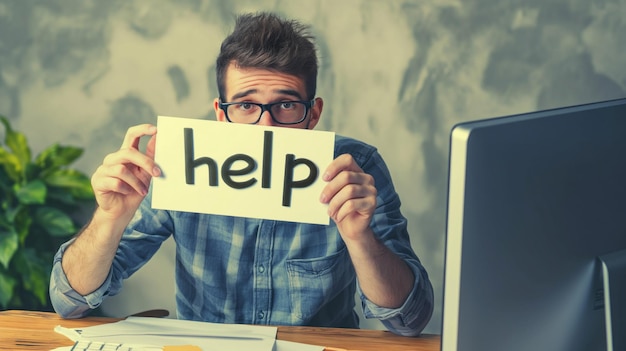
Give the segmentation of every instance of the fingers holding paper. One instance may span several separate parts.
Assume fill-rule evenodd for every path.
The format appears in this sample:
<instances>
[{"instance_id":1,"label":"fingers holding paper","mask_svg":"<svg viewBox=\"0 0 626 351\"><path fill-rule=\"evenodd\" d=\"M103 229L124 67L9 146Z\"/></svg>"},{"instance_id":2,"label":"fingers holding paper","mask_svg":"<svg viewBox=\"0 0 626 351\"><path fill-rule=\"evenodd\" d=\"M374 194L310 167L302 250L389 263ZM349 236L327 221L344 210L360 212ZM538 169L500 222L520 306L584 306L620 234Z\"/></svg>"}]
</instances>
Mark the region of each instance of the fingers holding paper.
<instances>
[{"instance_id":1,"label":"fingers holding paper","mask_svg":"<svg viewBox=\"0 0 626 351\"><path fill-rule=\"evenodd\" d=\"M328 204L328 214L336 223L340 232L344 239L357 239L368 230L376 205L376 198L377 192L373 177L363 171L350 154L343 154L333 160L324 173L324 180L328 182L322 193L321 201Z\"/></svg>"},{"instance_id":2,"label":"fingers holding paper","mask_svg":"<svg viewBox=\"0 0 626 351\"><path fill-rule=\"evenodd\" d=\"M152 177L160 175L160 171L154 161L154 153L156 138L156 126L144 124L129 128L120 149L106 156L103 162L92 176L91 182L99 207L111 215L117 217L125 213L134 212L147 193ZM145 153L139 150L140 138L150 136Z\"/></svg>"}]
</instances>

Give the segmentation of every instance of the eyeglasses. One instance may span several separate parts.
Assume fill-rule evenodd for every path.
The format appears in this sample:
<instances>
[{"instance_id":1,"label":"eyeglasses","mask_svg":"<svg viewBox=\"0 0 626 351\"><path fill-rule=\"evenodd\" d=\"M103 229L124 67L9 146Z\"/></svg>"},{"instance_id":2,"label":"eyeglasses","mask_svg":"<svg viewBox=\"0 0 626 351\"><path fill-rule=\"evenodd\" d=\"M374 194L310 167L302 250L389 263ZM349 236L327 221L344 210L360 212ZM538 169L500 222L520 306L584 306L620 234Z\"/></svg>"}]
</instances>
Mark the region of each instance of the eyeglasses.
<instances>
[{"instance_id":1,"label":"eyeglasses","mask_svg":"<svg viewBox=\"0 0 626 351\"><path fill-rule=\"evenodd\" d=\"M314 99L309 101L283 101L266 104L247 102L235 102L225 103L219 102L219 108L225 112L226 119L230 122L238 123L255 124L259 122L263 113L269 110L272 120L279 124L284 124L288 125L301 123L306 117L314 103Z\"/></svg>"}]
</instances>

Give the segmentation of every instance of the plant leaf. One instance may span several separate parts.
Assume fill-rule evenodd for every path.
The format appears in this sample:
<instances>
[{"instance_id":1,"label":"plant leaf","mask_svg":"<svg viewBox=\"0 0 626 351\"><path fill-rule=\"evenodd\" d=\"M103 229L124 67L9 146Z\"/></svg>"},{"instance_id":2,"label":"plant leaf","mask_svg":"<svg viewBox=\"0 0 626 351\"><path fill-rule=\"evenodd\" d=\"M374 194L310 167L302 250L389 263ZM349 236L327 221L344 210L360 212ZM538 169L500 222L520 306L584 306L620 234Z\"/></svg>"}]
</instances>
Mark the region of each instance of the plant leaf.
<instances>
[{"instance_id":1,"label":"plant leaf","mask_svg":"<svg viewBox=\"0 0 626 351\"><path fill-rule=\"evenodd\" d=\"M16 281L15 279L0 269L0 307L5 310L8 306L9 302L13 296L14 289Z\"/></svg>"},{"instance_id":2,"label":"plant leaf","mask_svg":"<svg viewBox=\"0 0 626 351\"><path fill-rule=\"evenodd\" d=\"M5 269L8 269L9 264L13 256L18 248L18 235L11 227L9 230L1 229L0 227L0 262Z\"/></svg>"},{"instance_id":3,"label":"plant leaf","mask_svg":"<svg viewBox=\"0 0 626 351\"><path fill-rule=\"evenodd\" d=\"M30 291L42 305L46 304L49 281L49 276L50 272L47 268L51 262L46 262L38 255L36 251L30 248L26 248L21 253L16 261L17 270L20 274L22 278L22 284L25 290Z\"/></svg>"},{"instance_id":4,"label":"plant leaf","mask_svg":"<svg viewBox=\"0 0 626 351\"><path fill-rule=\"evenodd\" d=\"M9 207L8 204L2 208L5 209L5 213L4 218L0 216L0 224L7 224L13 223L17 215L23 207L20 204L16 207Z\"/></svg>"},{"instance_id":5,"label":"plant leaf","mask_svg":"<svg viewBox=\"0 0 626 351\"><path fill-rule=\"evenodd\" d=\"M35 217L36 223L47 231L51 235L57 237L67 236L75 233L77 230L71 218L61 210L51 207L42 207L37 209Z\"/></svg>"},{"instance_id":6,"label":"plant leaf","mask_svg":"<svg viewBox=\"0 0 626 351\"><path fill-rule=\"evenodd\" d=\"M3 147L0 147L0 165L2 165L10 179L17 183L22 177L21 171L22 173L23 168L18 157L15 154L7 152L9 151Z\"/></svg>"},{"instance_id":7,"label":"plant leaf","mask_svg":"<svg viewBox=\"0 0 626 351\"><path fill-rule=\"evenodd\" d=\"M22 207L15 217L14 225L13 229L17 232L19 240L19 246L23 247L25 243L27 238L31 232L31 226L33 221L33 217L28 207Z\"/></svg>"},{"instance_id":8,"label":"plant leaf","mask_svg":"<svg viewBox=\"0 0 626 351\"><path fill-rule=\"evenodd\" d=\"M45 203L46 196L47 192L47 188L43 181L39 180L35 180L28 183L24 186L20 186L17 184L14 185L14 191L16 196L21 204L41 204Z\"/></svg>"},{"instance_id":9,"label":"plant leaf","mask_svg":"<svg viewBox=\"0 0 626 351\"><path fill-rule=\"evenodd\" d=\"M62 146L58 144L54 144L41 152L35 159L35 163L44 170L54 170L70 164L82 155L84 149L71 146Z\"/></svg>"},{"instance_id":10,"label":"plant leaf","mask_svg":"<svg viewBox=\"0 0 626 351\"><path fill-rule=\"evenodd\" d=\"M4 124L5 130L5 145L12 150L14 155L18 158L22 169L30 161L31 157L31 151L28 145L27 140L24 134L15 131L11 128L10 123L4 116L0 116L0 121Z\"/></svg>"},{"instance_id":11,"label":"plant leaf","mask_svg":"<svg viewBox=\"0 0 626 351\"><path fill-rule=\"evenodd\" d=\"M69 205L74 206L78 204L78 203L72 194L65 189L61 188L53 187L49 187L47 195L48 203L51 204L57 202L61 204Z\"/></svg>"},{"instance_id":12,"label":"plant leaf","mask_svg":"<svg viewBox=\"0 0 626 351\"><path fill-rule=\"evenodd\" d=\"M90 183L81 187L77 187L70 189L71 194L77 199L84 200L92 200L95 198L93 190Z\"/></svg>"},{"instance_id":13,"label":"plant leaf","mask_svg":"<svg viewBox=\"0 0 626 351\"><path fill-rule=\"evenodd\" d=\"M91 180L83 173L74 169L60 169L48 174L44 180L48 185L60 187L65 188L73 188L82 190L86 188L91 190ZM91 193L93 194L93 190Z\"/></svg>"},{"instance_id":14,"label":"plant leaf","mask_svg":"<svg viewBox=\"0 0 626 351\"><path fill-rule=\"evenodd\" d=\"M45 177L45 182L52 187L49 190L49 194L66 203L75 203L73 199L90 200L94 199L94 195L90 178L80 171L72 169L61 169L52 172ZM66 196L59 197L59 194L55 191L55 187L64 188Z\"/></svg>"}]
</instances>

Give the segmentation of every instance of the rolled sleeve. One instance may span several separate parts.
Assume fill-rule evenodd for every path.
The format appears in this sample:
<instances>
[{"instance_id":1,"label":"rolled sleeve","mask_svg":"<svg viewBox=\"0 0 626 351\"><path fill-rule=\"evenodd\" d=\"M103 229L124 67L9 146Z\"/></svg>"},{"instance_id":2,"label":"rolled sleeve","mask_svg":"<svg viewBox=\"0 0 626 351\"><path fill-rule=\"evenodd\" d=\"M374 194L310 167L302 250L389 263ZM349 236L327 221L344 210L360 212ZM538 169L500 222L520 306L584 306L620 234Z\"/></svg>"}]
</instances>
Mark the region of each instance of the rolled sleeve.
<instances>
[{"instance_id":1,"label":"rolled sleeve","mask_svg":"<svg viewBox=\"0 0 626 351\"><path fill-rule=\"evenodd\" d=\"M54 257L49 292L53 307L58 314L65 318L79 318L88 314L90 310L97 308L106 297L114 296L121 290L123 281L129 277L146 263L159 248L162 242L170 236L172 225L167 222L171 219L166 211L152 211L151 206L151 199L148 195L142 202L138 210L124 232L119 244L113 261L107 277L99 288L89 294L82 296L72 288L62 267L61 261L67 247L73 243L75 238L61 245Z\"/></svg>"},{"instance_id":2,"label":"rolled sleeve","mask_svg":"<svg viewBox=\"0 0 626 351\"><path fill-rule=\"evenodd\" d=\"M65 250L74 240L71 240L61 246L55 255L52 269L49 290L51 301L54 309L62 318L80 318L86 316L90 310L97 308L101 303L106 295L111 281L112 274L110 272L103 284L98 289L91 293L86 295L81 295L72 288L62 267L61 261Z\"/></svg>"},{"instance_id":3,"label":"rolled sleeve","mask_svg":"<svg viewBox=\"0 0 626 351\"><path fill-rule=\"evenodd\" d=\"M362 292L357 283L358 292L360 296L365 318L375 318L381 321L387 329L396 334L406 336L418 336L428 323L432 315L434 307L434 297L432 287L424 269L418 264L409 264L415 276L414 286L403 305L398 308L389 308L381 307L370 301Z\"/></svg>"}]
</instances>

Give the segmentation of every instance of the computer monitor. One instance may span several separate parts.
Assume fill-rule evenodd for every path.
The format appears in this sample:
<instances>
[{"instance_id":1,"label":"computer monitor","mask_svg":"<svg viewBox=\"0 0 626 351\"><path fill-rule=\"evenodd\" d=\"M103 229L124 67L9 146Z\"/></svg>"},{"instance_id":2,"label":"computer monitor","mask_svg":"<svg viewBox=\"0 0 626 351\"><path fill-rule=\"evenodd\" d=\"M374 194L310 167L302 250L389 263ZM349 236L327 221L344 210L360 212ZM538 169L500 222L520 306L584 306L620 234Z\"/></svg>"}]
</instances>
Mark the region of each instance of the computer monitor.
<instances>
[{"instance_id":1,"label":"computer monitor","mask_svg":"<svg viewBox=\"0 0 626 351\"><path fill-rule=\"evenodd\" d=\"M516 351L520 350L581 351L626 350L626 99L615 100L457 124L451 131L450 149L442 340L442 351Z\"/></svg>"}]
</instances>

